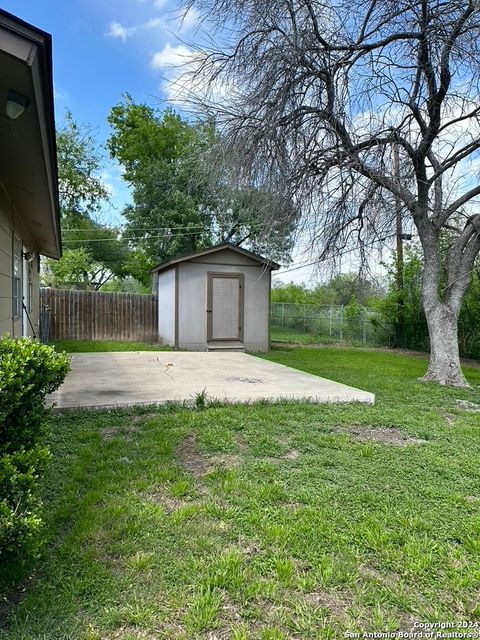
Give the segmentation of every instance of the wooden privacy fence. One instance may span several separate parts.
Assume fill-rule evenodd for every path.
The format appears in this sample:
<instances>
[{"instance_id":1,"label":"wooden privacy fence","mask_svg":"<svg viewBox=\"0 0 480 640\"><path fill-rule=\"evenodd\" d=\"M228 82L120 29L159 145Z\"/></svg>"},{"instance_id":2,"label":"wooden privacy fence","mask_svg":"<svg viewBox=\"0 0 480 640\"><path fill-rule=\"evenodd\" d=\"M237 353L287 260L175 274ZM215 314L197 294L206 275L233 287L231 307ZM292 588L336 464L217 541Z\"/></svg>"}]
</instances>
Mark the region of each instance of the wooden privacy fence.
<instances>
[{"instance_id":1,"label":"wooden privacy fence","mask_svg":"<svg viewBox=\"0 0 480 640\"><path fill-rule=\"evenodd\" d=\"M50 289L40 289L40 304L43 311L42 316L49 327L44 327L43 334L49 341L64 340L110 340L158 342L158 308L156 296L125 293L109 293L86 291Z\"/></svg>"}]
</instances>

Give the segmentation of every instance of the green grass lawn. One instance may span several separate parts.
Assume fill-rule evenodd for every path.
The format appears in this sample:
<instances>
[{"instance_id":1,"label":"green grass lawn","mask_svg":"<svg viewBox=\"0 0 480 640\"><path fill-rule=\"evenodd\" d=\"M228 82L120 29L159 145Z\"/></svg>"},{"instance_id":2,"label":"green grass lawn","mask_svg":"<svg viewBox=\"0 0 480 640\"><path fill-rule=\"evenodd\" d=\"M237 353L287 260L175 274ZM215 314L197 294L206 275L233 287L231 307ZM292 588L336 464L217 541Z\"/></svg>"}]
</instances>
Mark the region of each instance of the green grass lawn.
<instances>
[{"instance_id":1,"label":"green grass lawn","mask_svg":"<svg viewBox=\"0 0 480 640\"><path fill-rule=\"evenodd\" d=\"M10 612L9 627L0 636L9 640L110 640L205 639L258 640L342 638L345 632L413 630L415 622L480 621L480 453L480 370L467 370L473 391L447 390L415 382L427 365L421 359L377 352L302 349L273 351L267 358L377 393L377 405L256 404L191 410L172 407L52 416L51 447L54 459L44 483L46 533L50 541L30 581L23 601Z\"/></svg>"},{"instance_id":2,"label":"green grass lawn","mask_svg":"<svg viewBox=\"0 0 480 640\"><path fill-rule=\"evenodd\" d=\"M271 325L270 330L270 339L275 342L285 342L307 344L318 342L313 334L300 331L293 328L283 327Z\"/></svg>"},{"instance_id":3,"label":"green grass lawn","mask_svg":"<svg viewBox=\"0 0 480 640\"><path fill-rule=\"evenodd\" d=\"M50 343L57 351L65 351L70 353L87 352L108 352L131 351L156 351L171 350L171 347L162 346L157 344L138 342L107 341L81 340L66 340L64 341L58 341Z\"/></svg>"}]
</instances>

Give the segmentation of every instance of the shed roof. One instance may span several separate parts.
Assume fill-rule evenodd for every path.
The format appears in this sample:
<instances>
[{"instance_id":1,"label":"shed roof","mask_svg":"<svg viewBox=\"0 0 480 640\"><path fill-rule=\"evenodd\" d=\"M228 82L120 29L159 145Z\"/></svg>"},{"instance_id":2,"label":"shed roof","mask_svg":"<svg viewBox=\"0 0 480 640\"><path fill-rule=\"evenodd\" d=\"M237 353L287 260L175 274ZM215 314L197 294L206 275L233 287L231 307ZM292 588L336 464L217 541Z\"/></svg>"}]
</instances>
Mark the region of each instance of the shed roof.
<instances>
[{"instance_id":1,"label":"shed roof","mask_svg":"<svg viewBox=\"0 0 480 640\"><path fill-rule=\"evenodd\" d=\"M150 271L155 272L160 272L178 263L201 257L227 249L248 257L256 261L260 264L272 270L275 270L281 268L279 264L255 253L247 250L234 244L228 242L224 242L214 246L203 249L198 251L165 261L159 264Z\"/></svg>"}]
</instances>

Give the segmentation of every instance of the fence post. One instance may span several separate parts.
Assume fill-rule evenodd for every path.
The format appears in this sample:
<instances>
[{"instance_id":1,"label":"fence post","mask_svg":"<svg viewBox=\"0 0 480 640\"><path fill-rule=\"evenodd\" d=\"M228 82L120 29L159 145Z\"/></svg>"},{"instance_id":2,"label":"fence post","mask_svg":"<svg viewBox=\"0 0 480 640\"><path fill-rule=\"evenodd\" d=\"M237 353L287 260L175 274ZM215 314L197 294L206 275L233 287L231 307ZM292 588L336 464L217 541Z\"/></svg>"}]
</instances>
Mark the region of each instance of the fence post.
<instances>
[{"instance_id":1,"label":"fence post","mask_svg":"<svg viewBox=\"0 0 480 640\"><path fill-rule=\"evenodd\" d=\"M285 303L282 303L282 328L284 328L285 311Z\"/></svg>"},{"instance_id":2,"label":"fence post","mask_svg":"<svg viewBox=\"0 0 480 640\"><path fill-rule=\"evenodd\" d=\"M344 308L345 307L341 306L340 321L340 340L343 340L343 322Z\"/></svg>"}]
</instances>

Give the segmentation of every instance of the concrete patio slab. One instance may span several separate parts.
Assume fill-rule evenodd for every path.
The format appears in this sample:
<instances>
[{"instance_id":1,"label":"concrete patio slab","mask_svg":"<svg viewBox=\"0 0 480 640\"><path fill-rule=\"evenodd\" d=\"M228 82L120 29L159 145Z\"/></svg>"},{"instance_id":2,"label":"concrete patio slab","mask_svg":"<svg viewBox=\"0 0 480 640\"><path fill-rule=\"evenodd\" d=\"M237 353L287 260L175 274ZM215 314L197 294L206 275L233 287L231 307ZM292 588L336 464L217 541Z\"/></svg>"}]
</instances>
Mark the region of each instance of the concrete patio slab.
<instances>
[{"instance_id":1,"label":"concrete patio slab","mask_svg":"<svg viewBox=\"0 0 480 640\"><path fill-rule=\"evenodd\" d=\"M197 394L205 390L208 398L229 402L250 402L262 399L278 400L283 399L307 400L320 403L349 402L354 401L373 404L375 399L373 394L256 357L242 353L184 352L140 352L90 353L72 354L72 370L59 390L48 397L47 403L59 409L111 407L145 404L162 404L168 402L193 402Z\"/></svg>"}]
</instances>

